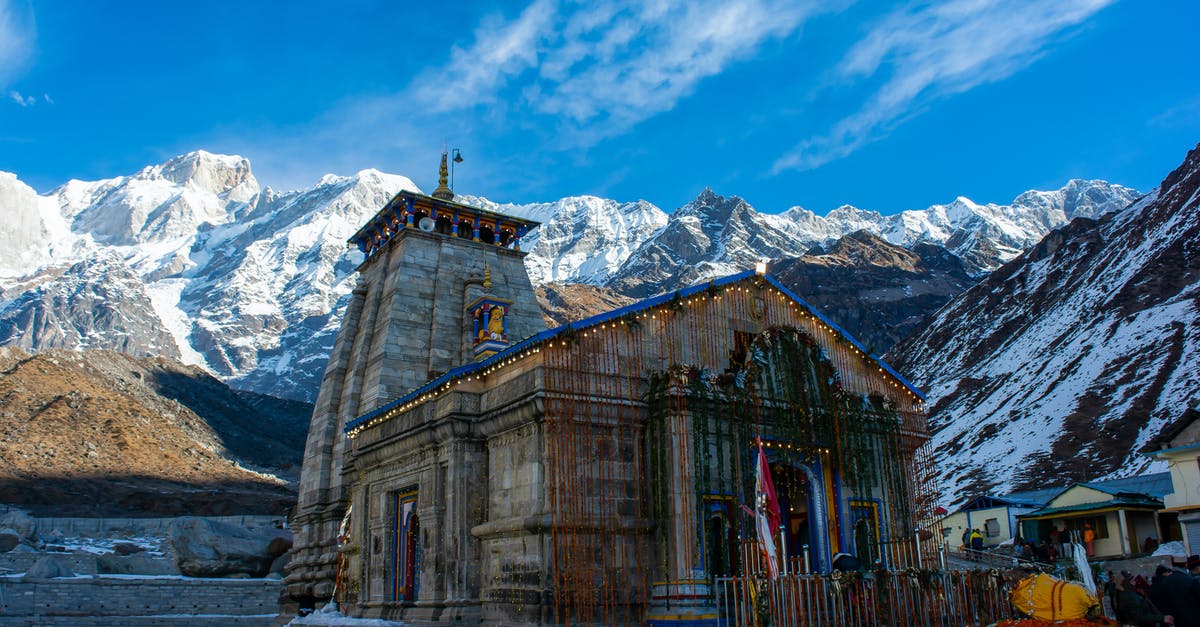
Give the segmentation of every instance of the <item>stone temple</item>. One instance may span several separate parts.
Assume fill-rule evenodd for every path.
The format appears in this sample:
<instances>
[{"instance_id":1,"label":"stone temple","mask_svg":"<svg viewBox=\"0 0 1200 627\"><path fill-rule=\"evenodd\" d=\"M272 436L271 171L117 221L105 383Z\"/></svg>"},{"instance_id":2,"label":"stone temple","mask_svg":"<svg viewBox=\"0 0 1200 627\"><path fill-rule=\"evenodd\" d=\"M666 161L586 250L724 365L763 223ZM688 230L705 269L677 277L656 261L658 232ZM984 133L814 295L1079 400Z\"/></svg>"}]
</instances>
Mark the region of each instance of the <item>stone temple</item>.
<instances>
[{"instance_id":1,"label":"stone temple","mask_svg":"<svg viewBox=\"0 0 1200 627\"><path fill-rule=\"evenodd\" d=\"M441 184L431 197L401 191L350 239L366 257L327 367L310 427L295 515L296 544L284 600L285 614L337 600L347 615L430 624L560 625L577 624L717 625L714 589L721 578L762 570L762 556L754 549L755 467L763 450L778 497L782 532L772 541L785 569L827 572L839 552L893 569L916 565L933 553L916 530L932 506L923 395L906 380L765 272L745 272L647 299L570 325L546 330L524 264L519 242L537 223L456 203L445 183L445 156Z\"/></svg>"}]
</instances>

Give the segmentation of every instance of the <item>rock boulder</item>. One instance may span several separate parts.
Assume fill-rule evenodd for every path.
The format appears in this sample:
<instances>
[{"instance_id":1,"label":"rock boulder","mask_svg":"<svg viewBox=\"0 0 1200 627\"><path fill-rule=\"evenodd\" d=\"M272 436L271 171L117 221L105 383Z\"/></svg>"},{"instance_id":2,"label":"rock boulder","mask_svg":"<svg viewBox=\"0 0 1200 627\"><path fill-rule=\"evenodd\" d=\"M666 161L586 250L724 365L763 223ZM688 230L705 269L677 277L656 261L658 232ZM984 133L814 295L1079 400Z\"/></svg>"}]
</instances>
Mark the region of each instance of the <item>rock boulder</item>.
<instances>
[{"instance_id":1,"label":"rock boulder","mask_svg":"<svg viewBox=\"0 0 1200 627\"><path fill-rule=\"evenodd\" d=\"M45 579L63 577L73 577L75 574L65 560L58 556L52 555L45 555L40 558L27 570L22 579L24 580L39 579Z\"/></svg>"},{"instance_id":2,"label":"rock boulder","mask_svg":"<svg viewBox=\"0 0 1200 627\"><path fill-rule=\"evenodd\" d=\"M0 529L8 529L17 533L23 540L31 543L36 540L36 524L33 518L23 511L18 509L10 509L0 514Z\"/></svg>"},{"instance_id":3,"label":"rock boulder","mask_svg":"<svg viewBox=\"0 0 1200 627\"><path fill-rule=\"evenodd\" d=\"M15 548L20 544L22 539L18 532L11 529L0 529L0 553L5 553Z\"/></svg>"},{"instance_id":4,"label":"rock boulder","mask_svg":"<svg viewBox=\"0 0 1200 627\"><path fill-rule=\"evenodd\" d=\"M285 537L290 546L290 532L273 528L253 529L202 518L186 517L172 522L169 531L169 543L181 573L188 576L201 577L227 577L239 575L254 577L264 577L268 573L272 563L278 555L279 545L277 538Z\"/></svg>"}]
</instances>

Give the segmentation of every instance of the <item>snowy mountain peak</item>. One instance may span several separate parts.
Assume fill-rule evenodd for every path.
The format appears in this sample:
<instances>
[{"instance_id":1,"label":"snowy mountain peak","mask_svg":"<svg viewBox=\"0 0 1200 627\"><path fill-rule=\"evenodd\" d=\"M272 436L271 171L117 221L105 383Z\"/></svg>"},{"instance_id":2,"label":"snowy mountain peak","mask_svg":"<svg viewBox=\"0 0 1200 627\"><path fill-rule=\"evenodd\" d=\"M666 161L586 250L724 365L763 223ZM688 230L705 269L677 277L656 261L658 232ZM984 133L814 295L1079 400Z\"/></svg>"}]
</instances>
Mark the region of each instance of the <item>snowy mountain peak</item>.
<instances>
[{"instance_id":1,"label":"snowy mountain peak","mask_svg":"<svg viewBox=\"0 0 1200 627\"><path fill-rule=\"evenodd\" d=\"M259 185L252 175L249 160L235 155L220 155L198 150L171 159L159 166L153 166L142 171L134 177L151 179L157 176L181 186L190 185L223 197L234 193L237 197L232 200L247 201L254 194L260 191Z\"/></svg>"},{"instance_id":2,"label":"snowy mountain peak","mask_svg":"<svg viewBox=\"0 0 1200 627\"><path fill-rule=\"evenodd\" d=\"M171 159L162 164L147 167L132 175L92 182L71 181L50 193L62 215L71 221L71 229L81 236L89 236L101 244L124 245L163 241L192 235L201 224L215 225L229 222L248 209L260 191L247 160L239 156L217 155L203 151L195 151Z\"/></svg>"},{"instance_id":3,"label":"snowy mountain peak","mask_svg":"<svg viewBox=\"0 0 1200 627\"><path fill-rule=\"evenodd\" d=\"M66 222L52 202L37 195L34 189L22 182L13 174L0 171L0 209L5 217L0 222L0 278L14 278L28 274L51 262L57 256L66 255L74 243Z\"/></svg>"}]
</instances>

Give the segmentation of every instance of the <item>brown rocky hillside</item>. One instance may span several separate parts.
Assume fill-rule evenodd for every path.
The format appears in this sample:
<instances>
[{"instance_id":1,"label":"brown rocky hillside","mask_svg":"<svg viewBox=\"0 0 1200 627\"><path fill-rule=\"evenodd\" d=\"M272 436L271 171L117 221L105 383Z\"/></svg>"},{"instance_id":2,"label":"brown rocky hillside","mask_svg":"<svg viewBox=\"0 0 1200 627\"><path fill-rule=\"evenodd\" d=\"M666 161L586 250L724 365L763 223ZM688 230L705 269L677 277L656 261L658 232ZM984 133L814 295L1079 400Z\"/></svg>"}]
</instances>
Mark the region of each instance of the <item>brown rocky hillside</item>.
<instances>
[{"instance_id":1,"label":"brown rocky hillside","mask_svg":"<svg viewBox=\"0 0 1200 627\"><path fill-rule=\"evenodd\" d=\"M141 515L281 513L295 500L294 480L298 474L311 405L232 390L203 371L163 358L137 358L111 351L55 350L31 356L15 348L0 348L0 502L19 505L42 515Z\"/></svg>"},{"instance_id":2,"label":"brown rocky hillside","mask_svg":"<svg viewBox=\"0 0 1200 627\"><path fill-rule=\"evenodd\" d=\"M572 284L546 283L536 289L536 297L543 312L543 317L551 328L599 314L631 303L638 299L625 296L613 290L586 284Z\"/></svg>"},{"instance_id":3,"label":"brown rocky hillside","mask_svg":"<svg viewBox=\"0 0 1200 627\"><path fill-rule=\"evenodd\" d=\"M882 238L865 231L858 231L838 239L827 250L815 249L802 257L778 260L770 263L770 272L788 287L863 343L875 354L882 354L922 324L931 315L974 282L961 260L943 247L919 242L910 248L892 245Z\"/></svg>"}]
</instances>

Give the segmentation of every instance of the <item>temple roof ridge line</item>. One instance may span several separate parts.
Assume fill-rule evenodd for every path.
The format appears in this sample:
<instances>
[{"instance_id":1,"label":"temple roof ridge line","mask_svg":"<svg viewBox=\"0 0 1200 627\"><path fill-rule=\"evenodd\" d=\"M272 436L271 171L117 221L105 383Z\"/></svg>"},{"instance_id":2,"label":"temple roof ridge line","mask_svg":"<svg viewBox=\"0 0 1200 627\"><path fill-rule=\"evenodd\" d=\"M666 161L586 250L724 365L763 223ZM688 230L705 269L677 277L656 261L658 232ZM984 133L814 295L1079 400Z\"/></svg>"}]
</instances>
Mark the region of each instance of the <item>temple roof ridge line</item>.
<instances>
[{"instance_id":1,"label":"temple roof ridge line","mask_svg":"<svg viewBox=\"0 0 1200 627\"><path fill-rule=\"evenodd\" d=\"M881 372L885 372L923 403L928 399L924 393L875 354L870 352L858 340L772 276L751 271L745 271L653 296L618 308L534 334L483 360L462 365L435 378L405 395L347 422L343 431L353 434L392 412L423 400L454 381L479 374L485 374L508 361L524 357L530 352L540 351L541 345L562 335L582 331L652 309L669 305L680 300L703 294L710 289L726 286L757 278L805 309L807 313L857 350L864 358L874 362Z\"/></svg>"}]
</instances>

